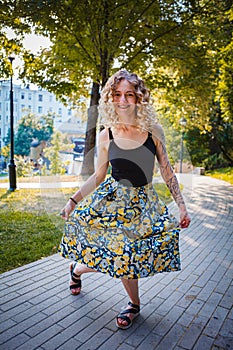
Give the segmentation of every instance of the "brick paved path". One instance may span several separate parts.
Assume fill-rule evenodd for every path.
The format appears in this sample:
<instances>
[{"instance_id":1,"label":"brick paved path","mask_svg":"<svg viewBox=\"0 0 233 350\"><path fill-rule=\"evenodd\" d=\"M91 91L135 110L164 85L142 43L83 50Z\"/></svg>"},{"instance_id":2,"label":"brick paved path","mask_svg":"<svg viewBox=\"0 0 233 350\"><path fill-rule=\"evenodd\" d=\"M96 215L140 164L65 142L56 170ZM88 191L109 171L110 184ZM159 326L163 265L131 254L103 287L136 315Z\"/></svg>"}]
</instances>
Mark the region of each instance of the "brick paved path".
<instances>
[{"instance_id":1,"label":"brick paved path","mask_svg":"<svg viewBox=\"0 0 233 350\"><path fill-rule=\"evenodd\" d=\"M91 274L83 276L83 288L80 296L69 295L68 284L68 262L57 255L52 256L1 275L0 296L0 349L26 349L50 350L54 349L105 350L153 350L180 350L184 349L203 350L222 350L233 349L233 323L232 300L233 296L232 275L233 205L233 187L224 182L203 176L189 176L180 179L188 184L184 192L192 219L192 225L181 234L182 272L160 274L150 278L140 280L141 314L130 329L125 331L117 330L115 324L115 317L122 307L126 306L128 300L120 282L102 274Z\"/></svg>"}]
</instances>

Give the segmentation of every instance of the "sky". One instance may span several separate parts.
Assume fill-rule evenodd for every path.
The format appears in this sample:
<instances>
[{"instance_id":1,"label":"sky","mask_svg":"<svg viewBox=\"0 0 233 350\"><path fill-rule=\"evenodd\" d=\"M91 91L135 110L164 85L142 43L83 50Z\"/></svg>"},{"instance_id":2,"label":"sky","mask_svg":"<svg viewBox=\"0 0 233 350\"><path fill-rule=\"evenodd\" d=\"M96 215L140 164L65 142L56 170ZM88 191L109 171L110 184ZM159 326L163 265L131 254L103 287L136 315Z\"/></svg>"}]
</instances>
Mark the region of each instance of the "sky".
<instances>
[{"instance_id":1,"label":"sky","mask_svg":"<svg viewBox=\"0 0 233 350\"><path fill-rule=\"evenodd\" d=\"M33 52L33 53L37 53L40 49L41 48L48 48L50 44L50 42L48 38L41 36L36 35L34 34L30 34L29 36L28 34L23 42L23 46L27 49Z\"/></svg>"}]
</instances>

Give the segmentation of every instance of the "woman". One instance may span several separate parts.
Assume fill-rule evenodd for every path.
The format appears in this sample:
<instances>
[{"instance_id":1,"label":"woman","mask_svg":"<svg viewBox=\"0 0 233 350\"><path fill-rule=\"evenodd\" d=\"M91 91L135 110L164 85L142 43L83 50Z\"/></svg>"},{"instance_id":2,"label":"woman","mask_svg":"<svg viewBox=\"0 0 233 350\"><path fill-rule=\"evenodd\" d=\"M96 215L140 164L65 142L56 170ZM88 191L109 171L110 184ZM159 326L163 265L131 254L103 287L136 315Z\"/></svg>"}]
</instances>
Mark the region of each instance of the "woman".
<instances>
[{"instance_id":1,"label":"woman","mask_svg":"<svg viewBox=\"0 0 233 350\"><path fill-rule=\"evenodd\" d=\"M155 122L155 113L150 100L150 94L143 81L136 75L124 70L120 70L110 78L103 89L100 100L99 111L105 128L99 133L98 152L98 158L95 172L68 201L61 214L66 221L66 228L61 244L61 253L63 257L74 259L76 261L70 264L70 289L72 294L79 294L81 290L81 274L89 272L103 272L121 280L130 300L126 309L119 314L116 319L117 328L126 329L130 327L134 318L140 313L140 303L138 287L138 279L144 277L151 276L159 272L180 271L179 240L179 233L181 229L189 226L190 220L176 177L170 164L165 147L163 131L160 125ZM180 216L180 223L169 213L167 208L159 198L152 184L152 180L155 158L157 158L162 176L179 208ZM110 162L112 169L111 175L106 177ZM68 218L72 211L72 217Z\"/></svg>"}]
</instances>

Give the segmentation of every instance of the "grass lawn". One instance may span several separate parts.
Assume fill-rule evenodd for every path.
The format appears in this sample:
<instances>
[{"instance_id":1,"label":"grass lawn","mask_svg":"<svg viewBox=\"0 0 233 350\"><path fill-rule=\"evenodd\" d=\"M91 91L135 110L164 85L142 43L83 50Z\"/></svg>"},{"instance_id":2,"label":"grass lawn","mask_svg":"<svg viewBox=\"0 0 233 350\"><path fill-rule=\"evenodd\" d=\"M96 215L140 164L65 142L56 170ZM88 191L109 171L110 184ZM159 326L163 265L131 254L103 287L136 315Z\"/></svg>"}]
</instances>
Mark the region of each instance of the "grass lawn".
<instances>
[{"instance_id":1,"label":"grass lawn","mask_svg":"<svg viewBox=\"0 0 233 350\"><path fill-rule=\"evenodd\" d=\"M76 189L72 188L60 189L20 189L13 192L0 188L0 239L1 243L0 250L0 273L13 269L47 256L57 253L64 226L64 222L59 215L60 210L65 204L69 197L73 194ZM161 199L168 203L171 199L170 193L164 184L155 184L156 190Z\"/></svg>"},{"instance_id":2,"label":"grass lawn","mask_svg":"<svg viewBox=\"0 0 233 350\"><path fill-rule=\"evenodd\" d=\"M208 171L207 170L206 175L209 176L222 180L226 181L232 184L233 186L233 167L229 167L225 168L217 169L212 171Z\"/></svg>"},{"instance_id":3,"label":"grass lawn","mask_svg":"<svg viewBox=\"0 0 233 350\"><path fill-rule=\"evenodd\" d=\"M0 273L23 265L37 260L43 257L48 256L57 252L64 225L64 222L59 215L60 210L73 192L73 189L57 190L20 189L14 192L6 191L6 189L0 189L0 239L1 243L0 250Z\"/></svg>"}]
</instances>

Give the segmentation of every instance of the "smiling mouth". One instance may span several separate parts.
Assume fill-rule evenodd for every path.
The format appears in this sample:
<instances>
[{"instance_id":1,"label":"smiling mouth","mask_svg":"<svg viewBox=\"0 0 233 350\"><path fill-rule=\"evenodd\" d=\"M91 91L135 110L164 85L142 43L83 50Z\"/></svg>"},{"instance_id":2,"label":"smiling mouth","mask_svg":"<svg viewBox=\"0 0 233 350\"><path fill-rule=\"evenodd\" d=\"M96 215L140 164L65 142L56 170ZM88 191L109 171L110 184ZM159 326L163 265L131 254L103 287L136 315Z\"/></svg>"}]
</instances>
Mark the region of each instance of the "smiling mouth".
<instances>
[{"instance_id":1,"label":"smiling mouth","mask_svg":"<svg viewBox=\"0 0 233 350\"><path fill-rule=\"evenodd\" d=\"M122 106L118 105L118 108L122 109L126 109L130 107L130 105L124 106Z\"/></svg>"}]
</instances>

